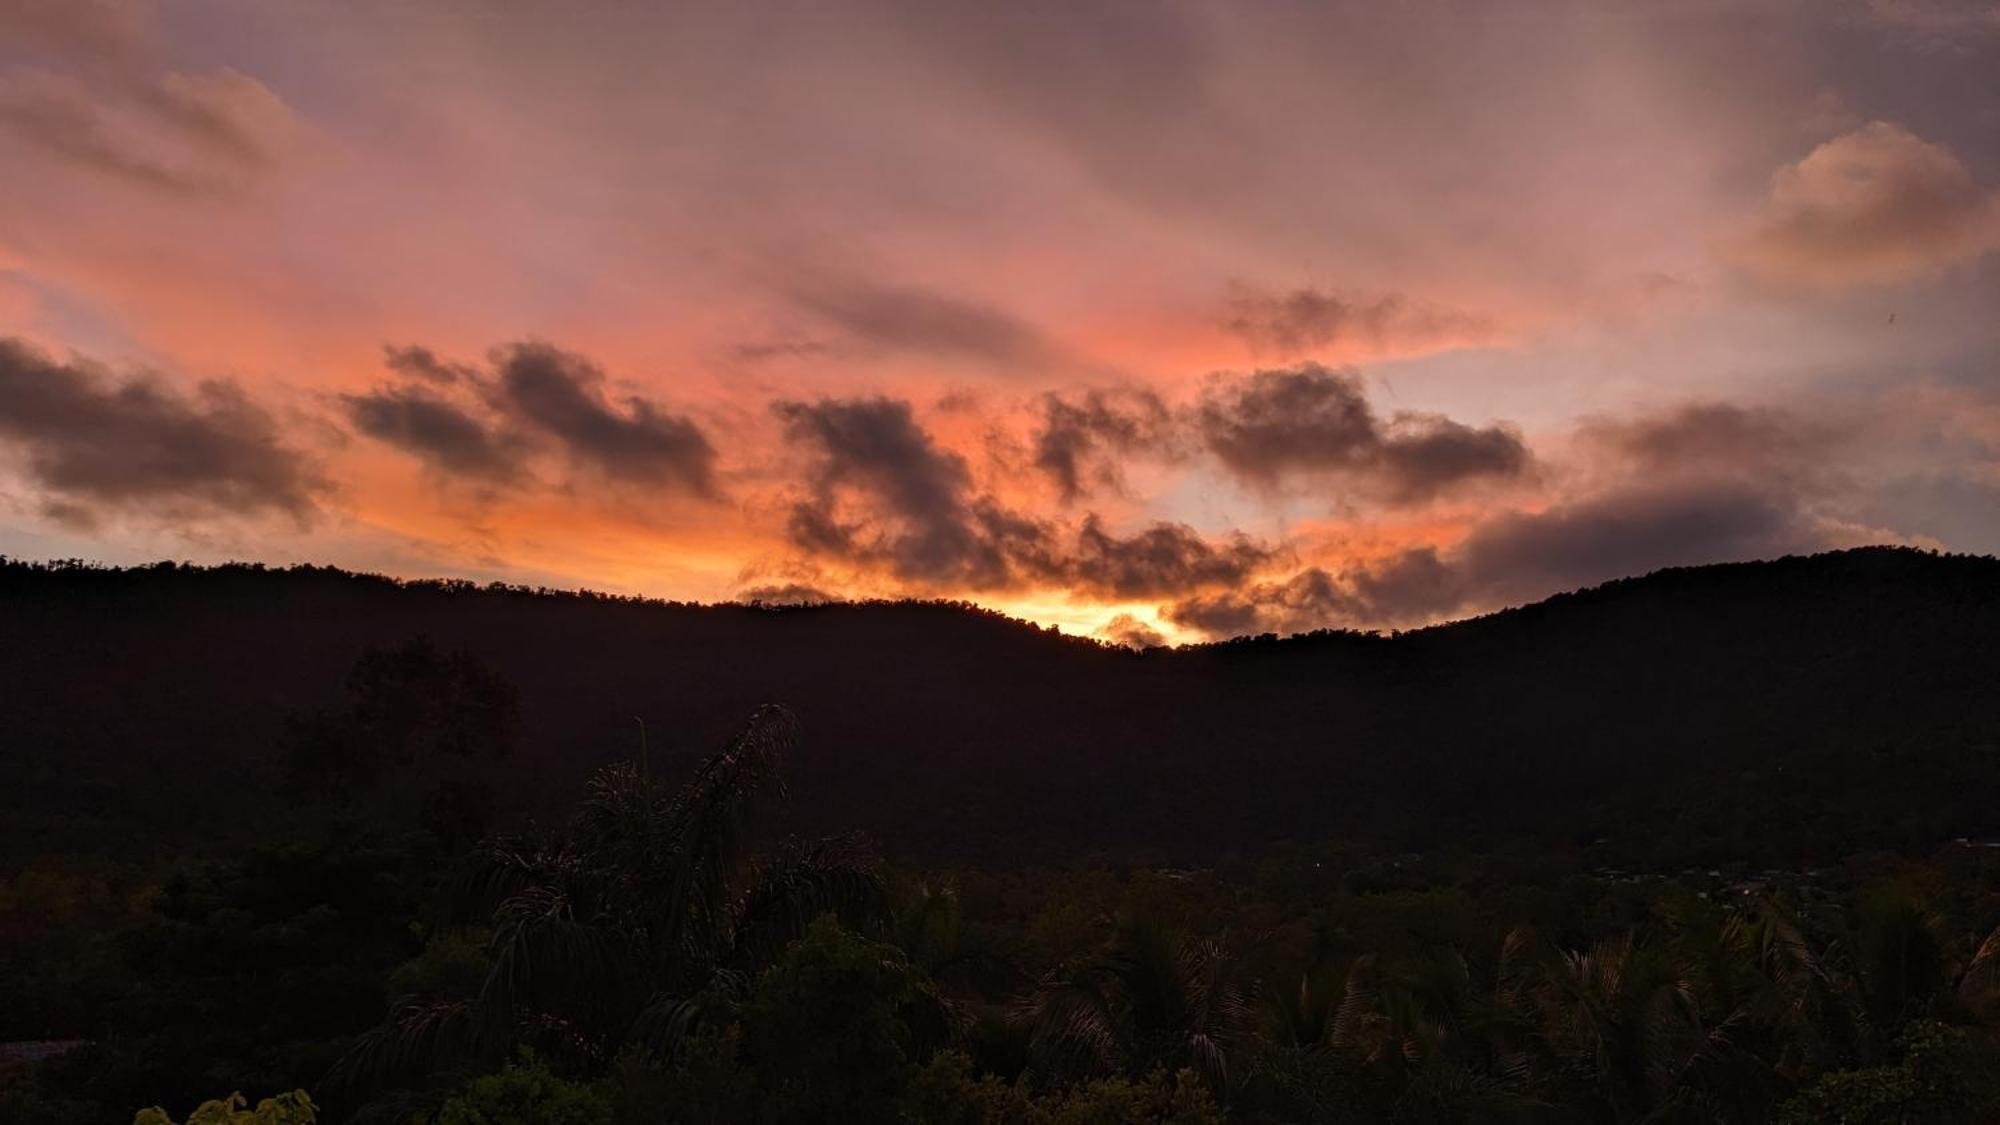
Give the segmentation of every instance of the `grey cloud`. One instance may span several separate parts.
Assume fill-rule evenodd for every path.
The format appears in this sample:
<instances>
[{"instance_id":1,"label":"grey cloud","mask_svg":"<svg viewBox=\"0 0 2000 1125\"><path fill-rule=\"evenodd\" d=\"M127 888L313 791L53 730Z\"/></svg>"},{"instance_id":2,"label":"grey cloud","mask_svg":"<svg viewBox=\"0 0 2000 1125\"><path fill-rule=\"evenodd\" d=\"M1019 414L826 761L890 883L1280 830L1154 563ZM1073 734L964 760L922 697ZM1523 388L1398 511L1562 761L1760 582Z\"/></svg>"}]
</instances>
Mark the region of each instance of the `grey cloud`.
<instances>
[{"instance_id":1,"label":"grey cloud","mask_svg":"<svg viewBox=\"0 0 2000 1125\"><path fill-rule=\"evenodd\" d=\"M1161 522L1124 539L1105 532L1095 515L1086 519L1078 535L1075 549L1062 564L1062 575L1073 587L1093 593L1118 598L1170 596L1192 589L1243 582L1275 557L1276 551L1239 534L1218 546L1184 525Z\"/></svg>"},{"instance_id":2,"label":"grey cloud","mask_svg":"<svg viewBox=\"0 0 2000 1125\"><path fill-rule=\"evenodd\" d=\"M780 402L774 408L785 424L788 441L815 454L806 496L794 503L787 528L794 545L808 552L886 567L900 579L934 584L953 583L988 589L1008 585L1014 578L1008 547L1021 540L1038 541L1040 534L972 496L969 471L962 457L938 447L915 419L907 402L879 399ZM836 513L844 506L854 511L845 521Z\"/></svg>"},{"instance_id":3,"label":"grey cloud","mask_svg":"<svg viewBox=\"0 0 2000 1125\"><path fill-rule=\"evenodd\" d=\"M1371 460L1379 439L1376 420L1355 376L1310 363L1291 370L1262 370L1242 379L1213 387L1198 409L1198 427L1207 447L1230 469L1247 478L1271 484L1289 470L1356 469Z\"/></svg>"},{"instance_id":4,"label":"grey cloud","mask_svg":"<svg viewBox=\"0 0 2000 1125\"><path fill-rule=\"evenodd\" d=\"M1354 568L1345 574L1347 588L1362 620L1375 625L1397 625L1422 623L1459 610L1468 595L1465 577L1432 547L1411 548L1380 562Z\"/></svg>"},{"instance_id":5,"label":"grey cloud","mask_svg":"<svg viewBox=\"0 0 2000 1125\"><path fill-rule=\"evenodd\" d=\"M1032 325L1000 309L919 288L887 286L851 281L800 286L791 293L793 301L867 344L887 350L941 356L967 357L1009 367L1045 366L1060 360L1060 350Z\"/></svg>"},{"instance_id":6,"label":"grey cloud","mask_svg":"<svg viewBox=\"0 0 2000 1125\"><path fill-rule=\"evenodd\" d=\"M1092 389L1077 395L1047 394L1038 401L1041 422L1034 438L1034 464L1055 482L1063 500L1070 503L1090 491L1093 484L1119 485L1121 479L1115 462L1105 455L1148 449L1170 453L1173 436L1172 415L1156 394L1139 388Z\"/></svg>"},{"instance_id":7,"label":"grey cloud","mask_svg":"<svg viewBox=\"0 0 2000 1125\"><path fill-rule=\"evenodd\" d=\"M1385 426L1374 413L1355 375L1308 362L1291 369L1269 369L1211 386L1196 411L1195 426L1205 446L1237 476L1269 488L1291 474L1344 474L1398 501L1422 500L1475 480L1519 478L1529 471L1533 460L1519 435L1505 426L1476 428L1434 415L1401 414Z\"/></svg>"},{"instance_id":8,"label":"grey cloud","mask_svg":"<svg viewBox=\"0 0 2000 1125\"><path fill-rule=\"evenodd\" d=\"M1379 472L1393 499L1401 501L1425 500L1468 480L1519 478L1530 472L1532 458L1521 436L1510 428L1495 425L1479 429L1436 415L1403 415L1394 422L1378 448Z\"/></svg>"},{"instance_id":9,"label":"grey cloud","mask_svg":"<svg viewBox=\"0 0 2000 1125\"><path fill-rule=\"evenodd\" d=\"M789 539L802 552L884 570L900 580L926 585L990 590L1042 582L1109 597L1175 596L1209 586L1242 581L1276 552L1240 534L1216 543L1179 524L1159 523L1124 537L1107 531L1095 516L1087 517L1074 535L976 492L964 458L937 446L904 401L878 398L777 404L790 442L813 455L803 495L793 503L788 522Z\"/></svg>"},{"instance_id":10,"label":"grey cloud","mask_svg":"<svg viewBox=\"0 0 2000 1125\"><path fill-rule=\"evenodd\" d=\"M1176 624L1217 638L1256 633L1294 633L1320 628L1423 624L1464 610L1483 611L1667 567L1766 558L1847 545L1825 530L1796 497L1783 489L1712 480L1625 487L1536 513L1506 513L1483 522L1455 549L1416 548L1335 574L1313 567L1281 582L1260 582L1184 599L1161 609Z\"/></svg>"},{"instance_id":11,"label":"grey cloud","mask_svg":"<svg viewBox=\"0 0 2000 1125\"><path fill-rule=\"evenodd\" d=\"M1458 550L1456 564L1473 596L1487 605L1513 602L1666 567L1764 558L1834 546L1796 500L1784 491L1726 480L1656 487L1637 486L1530 514L1508 514L1482 524Z\"/></svg>"},{"instance_id":12,"label":"grey cloud","mask_svg":"<svg viewBox=\"0 0 2000 1125\"><path fill-rule=\"evenodd\" d=\"M118 382L85 365L58 363L17 340L0 339L0 442L22 455L28 478L50 494L50 512L86 523L101 509L119 509L166 515L182 513L284 514L304 525L315 514L317 498L331 488L301 453L284 445L270 416L231 383L203 382L187 397L144 377Z\"/></svg>"},{"instance_id":13,"label":"grey cloud","mask_svg":"<svg viewBox=\"0 0 2000 1125\"><path fill-rule=\"evenodd\" d=\"M500 407L512 417L556 439L574 461L594 466L612 479L632 483L669 486L699 495L713 496L715 451L699 427L687 418L666 413L648 398L627 397L622 413L604 400L604 373L587 358L538 342L525 342L496 349L493 358L497 379L493 394Z\"/></svg>"},{"instance_id":14,"label":"grey cloud","mask_svg":"<svg viewBox=\"0 0 2000 1125\"><path fill-rule=\"evenodd\" d=\"M736 600L745 604L775 606L816 605L841 601L839 597L815 586L803 583L782 583L751 586L738 592Z\"/></svg>"},{"instance_id":15,"label":"grey cloud","mask_svg":"<svg viewBox=\"0 0 2000 1125\"><path fill-rule=\"evenodd\" d=\"M815 403L784 402L775 406L791 440L813 447L822 455L814 487L823 494L849 484L875 497L894 513L924 524L955 518L963 509L971 475L962 457L936 446L927 432L916 422L908 402L881 398L856 400L826 400Z\"/></svg>"},{"instance_id":16,"label":"grey cloud","mask_svg":"<svg viewBox=\"0 0 2000 1125\"><path fill-rule=\"evenodd\" d=\"M477 370L469 365L442 360L429 348L416 345L401 346L384 345L384 364L391 370L405 377L424 380L441 385L450 385L463 380L477 382L479 378Z\"/></svg>"},{"instance_id":17,"label":"grey cloud","mask_svg":"<svg viewBox=\"0 0 2000 1125\"><path fill-rule=\"evenodd\" d=\"M416 455L447 473L502 484L518 477L517 449L458 407L415 387L384 387L364 395L341 396L348 419L362 433Z\"/></svg>"},{"instance_id":18,"label":"grey cloud","mask_svg":"<svg viewBox=\"0 0 2000 1125\"><path fill-rule=\"evenodd\" d=\"M1822 454L1837 435L1832 428L1781 410L1713 402L1689 403L1660 414L1624 419L1597 417L1585 419L1578 432L1586 441L1636 471L1644 474L1758 471L1794 473Z\"/></svg>"},{"instance_id":19,"label":"grey cloud","mask_svg":"<svg viewBox=\"0 0 2000 1125\"><path fill-rule=\"evenodd\" d=\"M1491 329L1483 318L1416 306L1398 294L1357 298L1305 287L1281 293L1238 285L1229 298L1223 326L1258 352L1286 358L1341 344L1356 342L1372 347L1422 343L1457 334L1477 334Z\"/></svg>"},{"instance_id":20,"label":"grey cloud","mask_svg":"<svg viewBox=\"0 0 2000 1125\"><path fill-rule=\"evenodd\" d=\"M1261 582L1247 587L1188 598L1163 608L1163 615L1175 624L1216 639L1265 633L1290 634L1334 626L1354 616L1355 603L1326 570L1312 567L1280 582Z\"/></svg>"},{"instance_id":21,"label":"grey cloud","mask_svg":"<svg viewBox=\"0 0 2000 1125\"><path fill-rule=\"evenodd\" d=\"M736 345L730 352L736 359L748 363L761 363L777 360L817 359L835 354L835 350L824 342L809 340L777 340L757 342L747 342Z\"/></svg>"},{"instance_id":22,"label":"grey cloud","mask_svg":"<svg viewBox=\"0 0 2000 1125\"><path fill-rule=\"evenodd\" d=\"M1375 627L1427 622L1461 607L1467 595L1467 577L1431 547L1410 549L1388 559L1343 570L1337 575L1319 567L1305 569L1284 580L1249 583L1221 592L1186 599L1162 608L1163 615L1177 624L1215 638L1267 633L1283 635L1329 628Z\"/></svg>"}]
</instances>

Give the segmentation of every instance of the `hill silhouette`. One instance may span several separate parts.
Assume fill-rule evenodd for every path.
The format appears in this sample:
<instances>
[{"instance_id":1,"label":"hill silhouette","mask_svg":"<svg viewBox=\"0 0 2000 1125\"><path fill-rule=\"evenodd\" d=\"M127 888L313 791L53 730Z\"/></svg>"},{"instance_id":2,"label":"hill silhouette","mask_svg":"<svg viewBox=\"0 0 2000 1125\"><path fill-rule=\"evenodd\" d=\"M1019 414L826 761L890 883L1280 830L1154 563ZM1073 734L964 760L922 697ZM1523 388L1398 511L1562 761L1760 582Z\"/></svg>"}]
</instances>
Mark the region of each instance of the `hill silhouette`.
<instances>
[{"instance_id":1,"label":"hill silhouette","mask_svg":"<svg viewBox=\"0 0 2000 1125\"><path fill-rule=\"evenodd\" d=\"M805 731L788 771L802 830L862 830L910 858L1017 862L1095 852L1194 860L1289 840L1345 839L1383 847L1590 846L1608 862L1816 861L1871 847L1918 849L2000 828L2000 560L1875 547L1810 557L1662 571L1477 619L1391 636L1335 632L1134 653L958 604L902 602L778 608L690 605L460 583L406 582L321 568L0 564L0 766L0 845L12 856L85 847L134 852L267 834L299 818L279 792L278 744L289 715L338 700L348 671L367 649L419 637L474 654L519 687L519 753L489 768L508 808L529 815L570 800L591 767L639 752L641 718L652 770L684 772L761 702L784 702Z\"/></svg>"}]
</instances>

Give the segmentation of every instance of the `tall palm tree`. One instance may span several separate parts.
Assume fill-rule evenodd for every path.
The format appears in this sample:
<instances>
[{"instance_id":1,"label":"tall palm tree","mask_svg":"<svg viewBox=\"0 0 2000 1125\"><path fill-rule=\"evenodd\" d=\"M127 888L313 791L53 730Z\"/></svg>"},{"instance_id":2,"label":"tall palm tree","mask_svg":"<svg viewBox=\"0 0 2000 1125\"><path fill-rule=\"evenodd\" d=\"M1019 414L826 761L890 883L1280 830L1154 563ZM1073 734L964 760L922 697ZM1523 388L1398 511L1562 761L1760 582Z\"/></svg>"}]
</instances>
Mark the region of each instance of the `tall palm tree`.
<instances>
[{"instance_id":1,"label":"tall palm tree","mask_svg":"<svg viewBox=\"0 0 2000 1125\"><path fill-rule=\"evenodd\" d=\"M1519 1120L1534 1104L1529 1082L1535 1058L1533 991L1540 947L1527 931L1516 930L1505 940L1490 984L1477 982L1466 958L1452 950L1388 959L1366 954L1352 965L1330 1030L1333 1044L1354 1052L1396 1095L1394 1112L1398 1120L1447 1121Z\"/></svg>"},{"instance_id":2,"label":"tall palm tree","mask_svg":"<svg viewBox=\"0 0 2000 1125\"><path fill-rule=\"evenodd\" d=\"M1958 981L1957 1001L1973 1019L1988 1026L2000 1025L2000 927L1996 927L1977 948Z\"/></svg>"},{"instance_id":3,"label":"tall palm tree","mask_svg":"<svg viewBox=\"0 0 2000 1125\"><path fill-rule=\"evenodd\" d=\"M787 794L778 768L797 733L796 720L781 706L759 708L736 739L677 789L660 786L629 762L614 763L595 774L577 811L558 831L494 841L483 847L447 896L446 917L457 924L487 926L491 968L477 994L464 1002L407 1008L356 1044L329 1078L335 1089L375 1088L453 1065L491 1065L522 1043L586 1071L601 1066L628 1042L666 1046L701 1020L708 1006L742 998L753 976L817 916L830 911L866 930L881 925L886 894L871 861L849 840L761 847L770 815Z\"/></svg>"},{"instance_id":4,"label":"tall palm tree","mask_svg":"<svg viewBox=\"0 0 2000 1125\"><path fill-rule=\"evenodd\" d=\"M1152 922L1124 920L1107 948L1081 964L1046 976L1022 1005L1021 1015L1030 1029L1028 1080L1043 1083L1117 1074L1139 1077L1156 1070L1194 1069L1221 1096L1230 1089L1229 1051L1247 1032L1249 1010L1239 978L1239 964L1219 942L1171 932Z\"/></svg>"}]
</instances>

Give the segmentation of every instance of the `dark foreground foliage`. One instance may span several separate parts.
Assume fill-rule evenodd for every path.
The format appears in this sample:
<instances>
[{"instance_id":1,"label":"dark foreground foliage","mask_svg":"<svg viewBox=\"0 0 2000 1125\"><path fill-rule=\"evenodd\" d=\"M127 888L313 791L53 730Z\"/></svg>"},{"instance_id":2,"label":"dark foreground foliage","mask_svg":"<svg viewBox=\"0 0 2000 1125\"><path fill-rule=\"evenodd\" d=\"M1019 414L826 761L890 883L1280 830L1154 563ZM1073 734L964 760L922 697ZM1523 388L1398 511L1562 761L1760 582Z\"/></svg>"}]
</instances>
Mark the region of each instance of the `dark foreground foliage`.
<instances>
[{"instance_id":1,"label":"dark foreground foliage","mask_svg":"<svg viewBox=\"0 0 2000 1125\"><path fill-rule=\"evenodd\" d=\"M225 1091L313 1093L258 1109L208 1105L194 1120L590 1125L636 1122L1124 1123L1129 1122L1992 1122L2000 1107L2000 849L1950 847L1924 862L1878 855L1814 870L1635 872L1585 869L1564 855L1379 854L1326 845L1213 867L910 871L881 867L852 839L802 841L774 832L793 718L771 707L690 776L670 785L630 762L604 768L558 825L493 837L454 862L418 826L398 839L342 835L154 869L79 860L28 865L0 890L9 1037L74 1035L88 1044L0 1077L0 1120L22 1123L120 1121L155 1103L182 1113Z\"/></svg>"},{"instance_id":2,"label":"dark foreground foliage","mask_svg":"<svg viewBox=\"0 0 2000 1125\"><path fill-rule=\"evenodd\" d=\"M1481 622L1393 639L1334 637L1141 655L1104 650L954 608L879 606L795 614L663 607L442 587L398 587L320 571L15 571L7 580L42 592L37 629L125 620L132 661L61 698L1 704L109 773L55 783L98 795L82 814L176 846L152 855L62 821L0 865L0 1123L210 1121L596 1125L654 1122L1124 1123L1129 1122L1989 1122L2000 1120L2000 849L1980 845L1993 753L1990 687L1991 562L1870 552L1664 576ZM718 637L707 681L670 715L704 714L749 677L752 646L793 630L858 664L829 634L910 639L941 620L968 649L882 650L947 694L886 702L806 693L851 759L841 770L800 708L744 706L701 758L687 751L710 730L620 708L615 755L582 777L536 733L587 704L670 697L587 680L609 667L592 649L637 616L668 672L684 646ZM274 645L242 660L149 633L177 612L222 614L225 639L273 630L270 596L323 583L332 609L295 620L300 637L336 635L376 597L438 622L503 621L536 655L524 680L447 630L358 646L315 687L284 688L327 654ZM1140 746L1086 746L1042 709L1074 689L1051 666L1125 700L1150 698L1178 721L1154 769L1125 768ZM969 768L952 742L1008 693L1074 761L1055 775L1035 747ZM1533 735L1511 690L1595 714L1625 747L1564 774L1577 721L1555 714ZM1744 670L1737 613L1804 655L1714 699L1687 694ZM1392 696L1326 744L1302 739L1326 694L1354 703L1358 682ZM1720 740L1667 750L1613 706L1556 683L1573 673L1647 717ZM191 798L158 758L179 752L244 771ZM1372 763L1344 739L1394 718L1417 729L1388 739L1408 760ZM945 768L970 805L910 806L895 783L934 784ZM1167 846L1151 818L1194 802L1219 810ZM1423 747L1448 733L1488 750L1451 773ZM1283 826L1216 848L1201 833L1255 814ZM1584 656L1662 672L1644 684L1577 664ZM237 713L210 711L223 670L241 673ZM1174 708L1151 696L1201 683L1223 696ZM1875 743L1892 704L1907 708L1906 736ZM882 815L911 808L928 826L884 833ZM1420 715L1417 688L1472 712ZM1400 829L1374 818L1393 808L1433 820ZM103 639L55 645L58 669ZM851 689L867 676L835 660L828 678ZM774 641L769 678L800 674ZM1196 768L1175 758L1205 738L1214 752ZM1072 725L1108 738L1104 717L1084 711ZM1125 738L1169 729L1135 712ZM880 859L847 825L891 840ZM66 735L47 716L76 703Z\"/></svg>"}]
</instances>

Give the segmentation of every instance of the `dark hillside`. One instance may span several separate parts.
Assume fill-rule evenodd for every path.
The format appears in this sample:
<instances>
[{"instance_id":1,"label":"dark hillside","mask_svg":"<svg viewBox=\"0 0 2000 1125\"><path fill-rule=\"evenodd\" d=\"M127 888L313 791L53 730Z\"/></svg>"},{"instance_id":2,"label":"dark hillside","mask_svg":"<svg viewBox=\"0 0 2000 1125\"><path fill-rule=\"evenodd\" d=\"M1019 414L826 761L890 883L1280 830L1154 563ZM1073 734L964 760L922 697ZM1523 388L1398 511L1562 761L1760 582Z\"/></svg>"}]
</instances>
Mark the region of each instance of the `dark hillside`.
<instances>
[{"instance_id":1,"label":"dark hillside","mask_svg":"<svg viewBox=\"0 0 2000 1125\"><path fill-rule=\"evenodd\" d=\"M677 770L711 749L760 701L789 703L806 731L790 771L803 828L863 828L900 853L976 860L1130 849L1196 855L1283 838L1344 837L1411 849L1496 838L1563 844L1604 839L1608 855L1703 861L1734 856L1808 858L1869 846L1924 847L2000 823L2000 561L1871 548L1808 558L1659 572L1481 619L1387 638L1332 633L1135 655L961 606L905 603L775 609L695 606L383 579L323 569L0 567L0 843L11 855L94 846L131 851L263 832L293 815L276 795L273 747L287 711L338 699L347 671L366 648L422 635L476 653L521 688L522 750L497 780L516 809L564 803L590 765L636 753L643 717L656 770Z\"/></svg>"}]
</instances>

